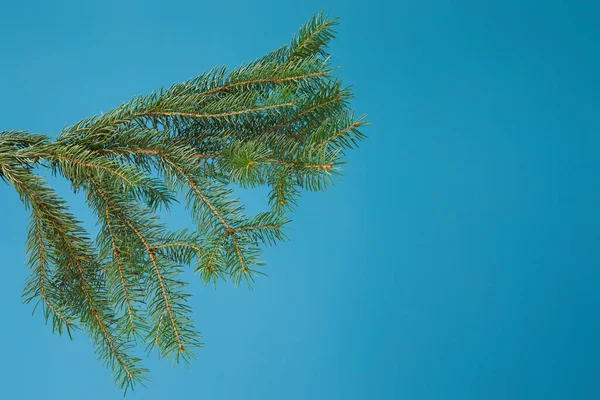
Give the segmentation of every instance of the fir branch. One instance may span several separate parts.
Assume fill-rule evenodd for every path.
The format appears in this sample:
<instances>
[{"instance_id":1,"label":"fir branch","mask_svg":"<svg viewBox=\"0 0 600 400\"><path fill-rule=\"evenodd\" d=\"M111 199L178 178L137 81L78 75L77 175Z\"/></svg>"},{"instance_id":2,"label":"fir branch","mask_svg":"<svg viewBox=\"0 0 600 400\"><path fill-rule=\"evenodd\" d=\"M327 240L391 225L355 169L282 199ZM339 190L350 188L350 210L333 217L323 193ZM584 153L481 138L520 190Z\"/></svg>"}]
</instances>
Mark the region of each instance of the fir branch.
<instances>
[{"instance_id":1,"label":"fir branch","mask_svg":"<svg viewBox=\"0 0 600 400\"><path fill-rule=\"evenodd\" d=\"M329 71L321 71L318 72L294 76L290 76L282 78L267 78L251 79L227 85L214 89L208 91L201 94L201 96L208 96L229 91L235 88L242 87L248 85L269 83L270 84L278 84L288 82L296 82L313 78L322 77L327 75Z\"/></svg>"},{"instance_id":2,"label":"fir branch","mask_svg":"<svg viewBox=\"0 0 600 400\"><path fill-rule=\"evenodd\" d=\"M124 300L126 305L127 315L127 320L129 324L129 328L132 333L135 333L134 314L132 304L132 299L129 294L130 290L126 281L123 266L119 256L119 252L111 223L111 217L108 202L105 206L105 221L110 237L111 244L113 252L113 259L117 266L119 279L124 295ZM91 182L94 179L90 177Z\"/></svg>"},{"instance_id":3,"label":"fir branch","mask_svg":"<svg viewBox=\"0 0 600 400\"><path fill-rule=\"evenodd\" d=\"M52 314L54 319L53 324L54 329L61 334L64 327L71 338L70 330L73 326L72 318L59 310L59 306L54 304L47 294L47 251L43 236L42 219L37 210L33 208L32 213L33 225L36 232L29 238L35 238L37 249L37 260L38 264L37 275L37 281L32 279L28 285L31 290L24 292L25 296L29 296L26 301L29 301L37 295L42 299L47 308ZM48 319L47 313L45 318Z\"/></svg>"},{"instance_id":4,"label":"fir branch","mask_svg":"<svg viewBox=\"0 0 600 400\"><path fill-rule=\"evenodd\" d=\"M27 237L27 253L30 272L23 294L26 300L40 305L45 318L59 334L80 329L89 335L101 360L110 368L117 383L126 390L147 379L147 371L131 352L143 341L149 351L156 347L159 355L185 361L194 356L193 349L202 345L193 323L181 267L192 264L204 281L230 280L235 286L244 280L250 284L261 270L260 248L286 240L287 213L296 207L302 190L324 190L340 172L344 150L355 147L365 137L359 130L367 124L362 117L356 119L348 104L353 95L334 75L326 49L335 32L336 21L320 13L303 26L289 44L247 64L231 69L219 67L195 78L129 100L99 116L87 118L63 129L57 139L22 131L0 131L0 179L12 186L31 213ZM34 172L43 168L67 180L74 192L82 191L101 226L94 243L63 200ZM173 231L159 222L157 211L176 202L183 194L186 208L196 225L195 229ZM248 216L230 187L250 188L268 186L270 211Z\"/></svg>"}]
</instances>

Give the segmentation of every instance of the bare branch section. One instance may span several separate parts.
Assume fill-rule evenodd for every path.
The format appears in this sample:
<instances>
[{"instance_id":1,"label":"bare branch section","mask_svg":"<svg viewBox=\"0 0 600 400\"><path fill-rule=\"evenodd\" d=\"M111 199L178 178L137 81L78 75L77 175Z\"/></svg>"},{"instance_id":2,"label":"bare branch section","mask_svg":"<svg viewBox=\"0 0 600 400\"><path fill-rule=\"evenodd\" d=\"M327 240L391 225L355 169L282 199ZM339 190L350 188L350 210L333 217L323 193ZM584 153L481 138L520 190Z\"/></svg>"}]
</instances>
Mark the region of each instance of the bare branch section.
<instances>
[{"instance_id":1,"label":"bare branch section","mask_svg":"<svg viewBox=\"0 0 600 400\"><path fill-rule=\"evenodd\" d=\"M44 316L58 334L82 329L95 343L98 355L112 371L116 381L125 391L148 378L134 350L142 345L163 357L188 362L202 344L194 323L181 268L190 264L205 282L251 283L262 271L261 248L286 240L284 230L303 190L324 190L342 170L344 151L355 147L364 137L359 129L366 124L362 117L356 118L349 106L352 94L333 73L327 48L338 22L319 13L303 26L290 44L236 69L218 68L190 80L131 100L101 115L83 120L63 130L56 140L22 131L0 131L0 178L13 187L31 212L27 241L28 262L31 272L24 291L25 299L40 305ZM97 235L91 239L62 199L33 171L44 168L68 181L75 192L81 192L99 221ZM270 210L250 216L233 192L233 187L247 188L268 187ZM183 196L192 226L175 231L159 221L158 211L169 207Z\"/></svg>"}]
</instances>

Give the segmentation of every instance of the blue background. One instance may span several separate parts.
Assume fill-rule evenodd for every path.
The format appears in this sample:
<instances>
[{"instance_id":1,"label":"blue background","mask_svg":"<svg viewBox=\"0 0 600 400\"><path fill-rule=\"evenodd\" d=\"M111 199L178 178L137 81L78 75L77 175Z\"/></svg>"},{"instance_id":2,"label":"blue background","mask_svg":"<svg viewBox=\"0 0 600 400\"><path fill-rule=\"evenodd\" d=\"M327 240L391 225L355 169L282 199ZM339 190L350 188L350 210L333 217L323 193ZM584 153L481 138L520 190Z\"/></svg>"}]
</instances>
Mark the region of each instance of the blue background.
<instances>
[{"instance_id":1,"label":"blue background","mask_svg":"<svg viewBox=\"0 0 600 400\"><path fill-rule=\"evenodd\" d=\"M339 73L355 90L354 108L369 115L368 140L350 154L343 181L327 192L304 195L288 234L291 241L265 251L269 277L259 279L253 291L221 284L215 292L190 274L195 317L206 344L188 369L149 357L153 380L147 389L137 388L128 399L190 398L223 399L600 399L599 191L600 9L591 2L549 1L427 1L169 2L35 2L3 0L0 10L0 129L26 129L55 136L63 126L106 110L134 96L194 76L216 65L237 66L288 42L299 26L319 9L342 19L338 38L332 43L333 64L345 66ZM20 295L26 275L24 245L27 215L11 187L0 185L1 317L0 397L8 399L116 399L121 397L84 336L78 333L73 341L53 335L39 314L31 318L31 306L22 304ZM91 230L94 222L81 200L70 195L65 183L52 180ZM242 193L252 211L264 207L264 192ZM175 213L170 220L182 224L184 214Z\"/></svg>"}]
</instances>

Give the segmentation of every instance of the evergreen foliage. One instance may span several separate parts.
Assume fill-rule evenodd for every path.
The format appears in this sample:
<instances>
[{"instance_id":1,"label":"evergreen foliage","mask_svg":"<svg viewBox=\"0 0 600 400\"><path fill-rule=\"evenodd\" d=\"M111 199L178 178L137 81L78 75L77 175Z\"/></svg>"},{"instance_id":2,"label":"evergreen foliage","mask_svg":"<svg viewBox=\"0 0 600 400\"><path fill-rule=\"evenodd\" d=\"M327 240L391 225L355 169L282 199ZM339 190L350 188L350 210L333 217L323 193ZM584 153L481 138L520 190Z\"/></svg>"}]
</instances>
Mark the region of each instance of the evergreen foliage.
<instances>
[{"instance_id":1,"label":"evergreen foliage","mask_svg":"<svg viewBox=\"0 0 600 400\"><path fill-rule=\"evenodd\" d=\"M57 139L21 131L0 132L0 177L14 188L31 214L27 239L28 262L31 272L24 291L25 300L40 305L45 318L59 334L82 330L94 341L98 356L112 371L117 384L125 390L147 379L147 371L133 351L142 344L170 359L188 361L201 343L187 303L186 283L179 278L182 266L191 264L205 282L231 280L234 284L251 283L260 270L260 245L271 245L285 239L282 229L289 221L286 214L295 208L301 190L323 190L339 172L345 150L356 146L363 136L358 129L366 123L362 117L356 118L347 105L352 93L334 76L326 49L338 22L319 13L303 26L290 43L253 62L234 69L217 68L196 78L130 101L104 114L83 120L63 130ZM83 191L88 206L95 212L100 228L96 237L92 239L56 192L34 170L45 167L68 180L75 191ZM268 185L271 211L248 217L241 203L232 195L231 184L249 188ZM159 220L157 212L175 202L178 194L182 193L197 230L172 231Z\"/></svg>"}]
</instances>

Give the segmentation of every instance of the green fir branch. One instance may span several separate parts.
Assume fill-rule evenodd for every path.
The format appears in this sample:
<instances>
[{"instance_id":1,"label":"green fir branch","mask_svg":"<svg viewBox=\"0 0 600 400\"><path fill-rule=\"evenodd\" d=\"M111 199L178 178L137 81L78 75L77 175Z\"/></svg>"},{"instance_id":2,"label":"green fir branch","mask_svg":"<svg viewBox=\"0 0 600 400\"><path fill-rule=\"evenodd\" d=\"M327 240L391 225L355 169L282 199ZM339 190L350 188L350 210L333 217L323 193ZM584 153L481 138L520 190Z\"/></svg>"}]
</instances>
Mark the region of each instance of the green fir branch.
<instances>
[{"instance_id":1,"label":"green fir branch","mask_svg":"<svg viewBox=\"0 0 600 400\"><path fill-rule=\"evenodd\" d=\"M200 335L195 328L186 285L181 276L183 268L190 264L205 283L223 281L252 284L257 275L264 274L260 248L286 240L285 231L303 190L324 190L340 174L345 150L355 148L364 137L361 128L367 124L363 116L356 119L348 104L353 95L335 75L327 49L338 22L320 13L303 26L289 44L247 64L231 69L219 67L192 79L131 100L99 116L90 117L63 129L57 139L21 131L0 131L0 179L14 188L30 214L26 243L27 261L30 271L22 296L41 308L44 317L58 334L83 331L93 340L97 354L112 372L116 383L126 391L149 378L134 350L143 345L160 356L186 362L195 356L194 349L202 346ZM98 233L92 239L65 203L36 171L42 169L67 180L74 191L81 191L98 221ZM269 211L249 216L233 192L235 186L244 188L269 187ZM182 196L195 229L173 230L160 222L157 211L171 207Z\"/></svg>"}]
</instances>

